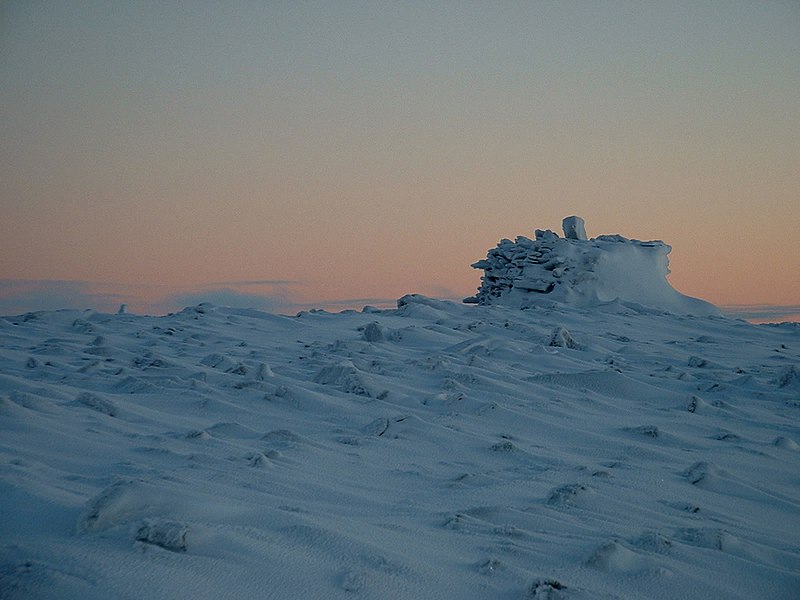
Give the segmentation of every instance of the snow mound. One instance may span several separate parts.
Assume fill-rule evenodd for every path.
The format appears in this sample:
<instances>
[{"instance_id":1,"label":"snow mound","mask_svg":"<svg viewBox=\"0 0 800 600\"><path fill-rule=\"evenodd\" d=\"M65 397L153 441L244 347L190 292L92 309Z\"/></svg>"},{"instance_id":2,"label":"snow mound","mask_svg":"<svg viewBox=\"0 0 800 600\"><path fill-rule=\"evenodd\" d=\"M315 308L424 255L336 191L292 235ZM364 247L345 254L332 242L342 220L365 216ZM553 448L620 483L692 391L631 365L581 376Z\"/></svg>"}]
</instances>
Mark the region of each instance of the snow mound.
<instances>
[{"instance_id":1,"label":"snow mound","mask_svg":"<svg viewBox=\"0 0 800 600\"><path fill-rule=\"evenodd\" d=\"M470 266L485 271L476 296L466 298L463 302L484 305L500 304L517 308L529 308L544 299L581 307L589 307L612 301L642 305L677 314L687 314L700 316L719 315L720 311L708 302L679 293L667 281L670 246L661 241L641 241L617 235L603 235L590 239L586 236L583 218L573 216L563 219L564 238L549 230L535 230L535 240L519 235L514 242L505 238L482 259Z\"/></svg>"}]
</instances>

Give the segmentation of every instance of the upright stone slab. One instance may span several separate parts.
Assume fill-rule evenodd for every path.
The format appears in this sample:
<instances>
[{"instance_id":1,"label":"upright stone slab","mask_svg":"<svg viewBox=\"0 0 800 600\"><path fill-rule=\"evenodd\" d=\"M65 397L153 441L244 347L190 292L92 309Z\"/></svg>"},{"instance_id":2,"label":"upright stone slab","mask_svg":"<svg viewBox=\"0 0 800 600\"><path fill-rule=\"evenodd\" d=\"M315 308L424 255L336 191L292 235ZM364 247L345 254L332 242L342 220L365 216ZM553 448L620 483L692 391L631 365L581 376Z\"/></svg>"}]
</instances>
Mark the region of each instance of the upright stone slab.
<instances>
[{"instance_id":1,"label":"upright stone slab","mask_svg":"<svg viewBox=\"0 0 800 600\"><path fill-rule=\"evenodd\" d=\"M581 217L575 216L570 216L563 219L562 226L565 238L575 240L588 240L585 228L585 222Z\"/></svg>"}]
</instances>

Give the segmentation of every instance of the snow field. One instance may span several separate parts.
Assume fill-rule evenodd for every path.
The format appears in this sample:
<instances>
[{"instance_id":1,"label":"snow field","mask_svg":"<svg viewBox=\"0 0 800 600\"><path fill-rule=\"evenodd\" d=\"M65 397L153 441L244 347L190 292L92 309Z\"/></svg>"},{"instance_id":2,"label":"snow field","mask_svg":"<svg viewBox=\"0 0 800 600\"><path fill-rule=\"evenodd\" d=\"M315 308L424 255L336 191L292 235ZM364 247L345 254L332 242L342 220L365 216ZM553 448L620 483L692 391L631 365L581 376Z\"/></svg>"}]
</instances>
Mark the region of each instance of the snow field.
<instances>
[{"instance_id":1,"label":"snow field","mask_svg":"<svg viewBox=\"0 0 800 600\"><path fill-rule=\"evenodd\" d=\"M61 310L0 318L0 598L565 598L794 598L800 588L800 430L800 329L797 325L755 326L721 317L679 316L615 301L587 309L544 301L528 311L498 306L464 306L411 295L398 300L398 309L303 313L294 318L202 305L163 318Z\"/></svg>"}]
</instances>

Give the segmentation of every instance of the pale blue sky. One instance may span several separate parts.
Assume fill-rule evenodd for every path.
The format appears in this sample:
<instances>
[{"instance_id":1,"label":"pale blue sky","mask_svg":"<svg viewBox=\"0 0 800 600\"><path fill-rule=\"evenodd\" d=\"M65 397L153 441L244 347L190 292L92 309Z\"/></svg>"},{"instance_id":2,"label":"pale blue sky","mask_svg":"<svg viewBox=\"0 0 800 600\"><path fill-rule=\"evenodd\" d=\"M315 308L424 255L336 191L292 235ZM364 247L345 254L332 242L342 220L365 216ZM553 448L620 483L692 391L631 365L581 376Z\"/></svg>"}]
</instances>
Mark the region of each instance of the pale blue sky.
<instances>
[{"instance_id":1,"label":"pale blue sky","mask_svg":"<svg viewBox=\"0 0 800 600\"><path fill-rule=\"evenodd\" d=\"M266 307L362 298L394 298L408 292L458 296L473 294L481 274L468 267L501 238L559 226L563 215L582 214L590 235L620 233L629 237L663 239L674 246L672 283L681 291L720 303L800 303L800 262L794 238L800 227L800 15L799 2L284 2L63 2L4 2L0 7L0 197L2 205L0 279L81 283L96 303L100 286L115 303L121 294L142 310L166 310L170 299L227 293L264 297ZM292 281L281 288L221 285L245 280Z\"/></svg>"}]
</instances>

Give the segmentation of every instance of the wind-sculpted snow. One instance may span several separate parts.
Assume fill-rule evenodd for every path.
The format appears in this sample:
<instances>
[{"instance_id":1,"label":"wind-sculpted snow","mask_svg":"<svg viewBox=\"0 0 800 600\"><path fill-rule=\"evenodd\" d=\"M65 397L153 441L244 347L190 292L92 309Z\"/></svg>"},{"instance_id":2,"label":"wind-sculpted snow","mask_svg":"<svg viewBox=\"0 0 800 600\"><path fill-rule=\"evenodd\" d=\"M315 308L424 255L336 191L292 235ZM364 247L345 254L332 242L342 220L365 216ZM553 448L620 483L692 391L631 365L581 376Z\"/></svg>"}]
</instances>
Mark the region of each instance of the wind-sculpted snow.
<instances>
[{"instance_id":1,"label":"wind-sculpted snow","mask_svg":"<svg viewBox=\"0 0 800 600\"><path fill-rule=\"evenodd\" d=\"M202 305L163 318L66 310L0 318L0 599L212 598L553 599L796 598L800 585L800 326L757 326L721 317L680 316L621 302L601 303L590 310L557 301L521 311L500 304L468 306L409 295L393 310L310 312L291 317ZM591 240L585 254L577 241L542 236L539 246L576 261L593 259L607 245L665 257L664 248L613 240Z\"/></svg>"},{"instance_id":2,"label":"wind-sculpted snow","mask_svg":"<svg viewBox=\"0 0 800 600\"><path fill-rule=\"evenodd\" d=\"M482 283L475 297L467 298L465 302L485 305L498 304L520 308L529 308L547 300L585 307L613 301L638 304L678 314L719 315L719 310L708 302L680 294L667 281L670 246L661 241L639 241L625 238L619 235L605 235L589 240L586 236L583 220L578 217L566 217L564 221L564 238L549 230L536 230L534 240L519 235L514 242L505 238L481 260L473 264L474 268L483 270Z\"/></svg>"}]
</instances>

